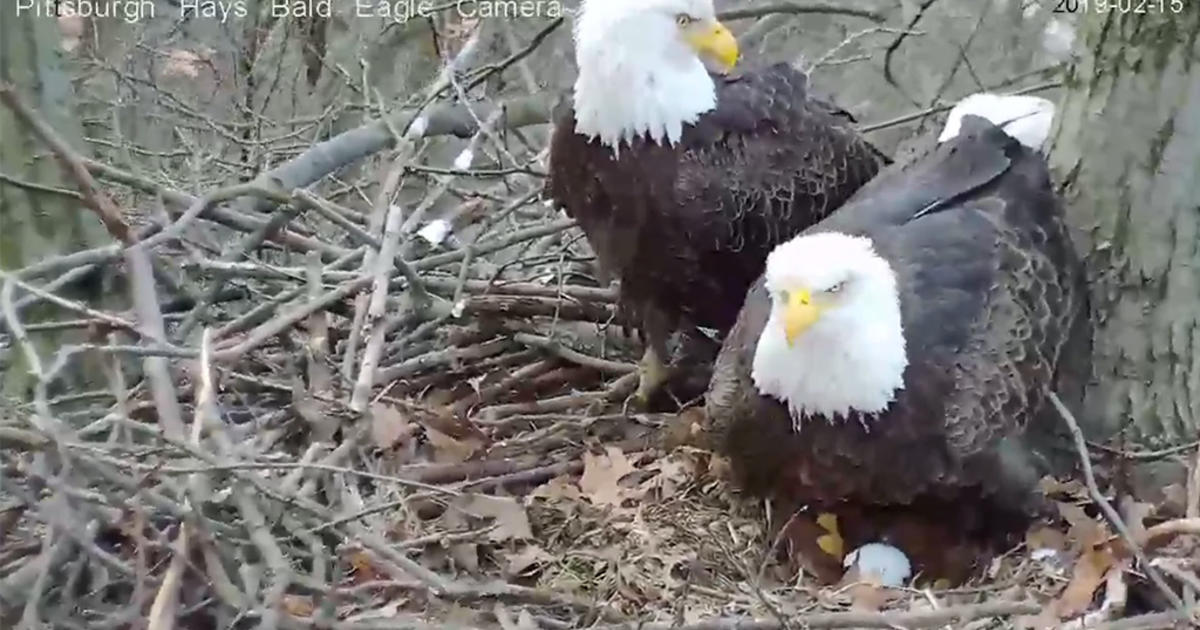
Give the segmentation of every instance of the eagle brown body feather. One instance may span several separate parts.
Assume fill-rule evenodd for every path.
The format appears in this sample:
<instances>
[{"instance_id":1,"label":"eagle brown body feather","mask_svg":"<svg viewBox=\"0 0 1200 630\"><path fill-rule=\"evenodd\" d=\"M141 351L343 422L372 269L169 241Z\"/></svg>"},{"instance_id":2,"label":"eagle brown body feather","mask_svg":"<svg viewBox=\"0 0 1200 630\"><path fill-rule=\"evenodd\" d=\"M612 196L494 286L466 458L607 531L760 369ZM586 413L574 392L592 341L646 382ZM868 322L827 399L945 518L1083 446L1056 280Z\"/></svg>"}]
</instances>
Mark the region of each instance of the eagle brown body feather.
<instances>
[{"instance_id":1,"label":"eagle brown body feather","mask_svg":"<svg viewBox=\"0 0 1200 630\"><path fill-rule=\"evenodd\" d=\"M1033 423L1054 421L1047 395L1065 375L1066 348L1088 338L1082 265L1071 244L1043 157L981 119L972 117L961 135L905 166L890 168L856 194L840 211L810 229L866 236L896 273L908 364L892 404L875 417L802 418L797 432L785 404L757 392L751 376L754 352L772 306L761 279L753 285L717 359L707 401L707 413L743 487L752 494L773 496L789 505L834 511L839 504L887 506L911 505L942 512L941 519L963 518L962 529L989 526L988 519L1011 515L1017 525L1033 504L1034 466L1021 432Z\"/></svg>"},{"instance_id":2,"label":"eagle brown body feather","mask_svg":"<svg viewBox=\"0 0 1200 630\"><path fill-rule=\"evenodd\" d=\"M678 144L665 146L640 138L621 147L615 156L613 149L576 133L573 109L566 106L558 117L551 144L548 196L579 222L604 271L621 279L620 303L625 314L658 344L683 322L725 331L733 324L748 286L761 271L767 254L776 245L828 215L877 172L887 158L855 133L848 115L808 93L806 76L782 63L735 79L717 78L717 106L686 127Z\"/></svg>"}]
</instances>

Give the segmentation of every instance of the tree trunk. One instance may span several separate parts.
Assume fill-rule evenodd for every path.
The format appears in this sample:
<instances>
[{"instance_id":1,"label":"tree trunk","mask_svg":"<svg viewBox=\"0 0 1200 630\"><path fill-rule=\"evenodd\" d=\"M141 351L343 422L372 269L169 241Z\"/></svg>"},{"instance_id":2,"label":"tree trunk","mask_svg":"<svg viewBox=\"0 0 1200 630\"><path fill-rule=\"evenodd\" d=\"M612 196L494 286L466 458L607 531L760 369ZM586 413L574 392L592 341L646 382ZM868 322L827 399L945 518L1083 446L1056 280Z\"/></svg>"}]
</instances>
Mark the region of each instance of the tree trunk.
<instances>
[{"instance_id":1,"label":"tree trunk","mask_svg":"<svg viewBox=\"0 0 1200 630\"><path fill-rule=\"evenodd\" d=\"M58 164L43 145L18 123L7 108L0 106L0 211L0 269L17 269L43 258L109 241L98 219L80 208L79 202L67 193L53 192L53 189L71 190L75 187L66 181ZM16 86L18 94L76 148L83 149L81 125L74 111L71 82L63 67L58 27L54 20L36 17L29 12L18 13L6 9L4 18L0 20L0 80ZM0 382L0 394L23 399L29 379L24 362L14 350ZM62 339L39 333L34 339L43 350L51 350ZM45 316L45 310L30 309L22 319L27 323ZM51 355L43 351L43 357L48 360Z\"/></svg>"},{"instance_id":2,"label":"tree trunk","mask_svg":"<svg viewBox=\"0 0 1200 630\"><path fill-rule=\"evenodd\" d=\"M1150 446L1176 444L1197 438L1200 422L1200 156L1200 13L1187 1L1176 14L1168 0L1166 13L1088 15L1082 26L1081 57L1069 71L1052 158L1057 173L1065 178L1069 220L1076 231L1077 244L1087 253L1095 322L1093 378L1081 420L1097 439L1126 428L1131 439Z\"/></svg>"}]
</instances>

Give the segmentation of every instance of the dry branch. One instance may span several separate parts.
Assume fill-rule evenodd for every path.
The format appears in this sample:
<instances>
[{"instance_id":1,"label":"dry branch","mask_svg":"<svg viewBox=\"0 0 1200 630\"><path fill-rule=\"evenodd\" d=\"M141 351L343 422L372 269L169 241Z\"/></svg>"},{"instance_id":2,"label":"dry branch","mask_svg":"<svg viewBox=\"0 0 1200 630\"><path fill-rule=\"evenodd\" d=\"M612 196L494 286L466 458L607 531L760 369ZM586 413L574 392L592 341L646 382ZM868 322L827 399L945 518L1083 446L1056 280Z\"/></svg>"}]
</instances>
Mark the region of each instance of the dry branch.
<instances>
[{"instance_id":1,"label":"dry branch","mask_svg":"<svg viewBox=\"0 0 1200 630\"><path fill-rule=\"evenodd\" d=\"M1179 619L1184 620L1190 617L1187 608L1177 594L1169 586L1146 556L1141 544L1130 531L1124 521L1098 487L1082 431L1070 410L1062 403L1056 393L1050 392L1049 398L1055 409L1067 425L1073 437L1087 486L1093 500L1125 541L1129 550L1144 569L1158 590L1175 609Z\"/></svg>"},{"instance_id":2,"label":"dry branch","mask_svg":"<svg viewBox=\"0 0 1200 630\"><path fill-rule=\"evenodd\" d=\"M154 279L147 252L143 245L136 245L125 250L125 257L130 279L131 296L141 328L149 339L161 344L166 342L166 331L159 305ZM158 419L166 434L173 439L183 439L185 431L177 393L167 359L161 356L145 356L143 366L149 379L158 414Z\"/></svg>"},{"instance_id":3,"label":"dry branch","mask_svg":"<svg viewBox=\"0 0 1200 630\"><path fill-rule=\"evenodd\" d=\"M365 411L374 381L374 376L383 348L385 329L382 322L388 293L389 281L400 237L400 225L402 212L399 206L391 204L385 222L382 243L376 258L372 281L373 289L366 313L366 318L363 327L366 331L367 344L364 349L362 362L350 401L350 408L359 413Z\"/></svg>"}]
</instances>

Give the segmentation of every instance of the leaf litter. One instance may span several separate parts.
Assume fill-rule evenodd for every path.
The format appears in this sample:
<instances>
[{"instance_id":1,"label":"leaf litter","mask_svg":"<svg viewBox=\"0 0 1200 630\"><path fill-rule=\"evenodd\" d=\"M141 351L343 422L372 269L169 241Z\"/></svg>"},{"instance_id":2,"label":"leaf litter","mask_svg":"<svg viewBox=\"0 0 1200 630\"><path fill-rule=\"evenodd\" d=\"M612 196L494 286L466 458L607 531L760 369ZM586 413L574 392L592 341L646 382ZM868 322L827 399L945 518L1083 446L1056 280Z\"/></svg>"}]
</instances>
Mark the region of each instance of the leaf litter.
<instances>
[{"instance_id":1,"label":"leaf litter","mask_svg":"<svg viewBox=\"0 0 1200 630\"><path fill-rule=\"evenodd\" d=\"M301 558L314 547L302 535L335 533L336 551L319 569L332 589L354 595L333 605L308 590L293 589L278 600L279 611L304 620L330 611L342 623L437 624L513 628L576 627L625 620L664 624L700 622L720 617L789 618L834 611L904 613L1003 602L1034 602L1040 612L1002 617L1008 625L1046 629L1122 616L1146 587L1124 544L1096 514L1086 488L1075 482L1045 479L1042 490L1054 496L1060 522L1034 525L1019 548L993 559L981 577L956 589L937 584L884 587L870 575L847 574L835 585L820 584L810 572L787 562L765 525L775 508L740 496L730 485L730 463L705 448L703 414L693 407L678 413L630 414L621 409L622 377L612 379L604 390L576 392L578 371L561 369L541 356L529 356L531 371L573 389L558 399L588 401L581 413L531 413L522 389L505 398L492 388L512 382L504 377L464 379L457 390L430 388L420 397L379 397L353 426L321 391L305 391L301 378L285 389L304 428L344 442L310 444L305 462L345 451L343 463L298 474L303 468L264 469L258 481L288 488L293 497L318 497L337 508L314 520L304 512L269 512L285 540L304 541L292 552ZM838 561L846 550L836 517L815 514L791 549ZM1136 536L1152 537L1163 518L1149 504L1125 503L1122 510ZM1154 543L1155 558L1184 561L1197 555L1193 538L1178 534ZM402 567L406 561L450 581L451 587L440 596ZM240 485L213 484L212 509L226 509L237 501ZM119 536L137 540L146 521L126 520ZM1188 488L1169 488L1173 500L1157 508L1188 504ZM259 560L248 574L260 585L269 573ZM137 470L148 477L177 463ZM259 462L293 462L293 458L272 455ZM469 410L482 399L492 406L476 413Z\"/></svg>"}]
</instances>

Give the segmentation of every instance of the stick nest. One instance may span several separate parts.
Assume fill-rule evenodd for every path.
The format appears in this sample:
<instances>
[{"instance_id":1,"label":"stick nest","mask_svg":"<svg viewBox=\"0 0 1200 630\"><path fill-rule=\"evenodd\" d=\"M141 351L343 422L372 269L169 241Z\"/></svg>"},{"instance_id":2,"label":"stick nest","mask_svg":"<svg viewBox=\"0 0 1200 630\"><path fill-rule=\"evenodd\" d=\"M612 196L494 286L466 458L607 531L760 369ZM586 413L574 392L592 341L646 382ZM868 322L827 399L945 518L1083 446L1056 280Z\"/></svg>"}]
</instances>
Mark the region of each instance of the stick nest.
<instances>
[{"instance_id":1,"label":"stick nest","mask_svg":"<svg viewBox=\"0 0 1200 630\"><path fill-rule=\"evenodd\" d=\"M646 414L629 411L638 345L623 331L613 289L597 278L592 255L574 223L537 202L539 187L456 190L453 178L472 174L421 171L402 137L368 213L335 202L353 187L319 196L305 188L285 189L272 174L195 197L74 154L8 92L0 92L45 138L118 244L64 254L0 276L5 375L29 375L21 396L0 406L0 626L30 628L346 628L690 628L1050 626L1065 620L1105 621L1137 608L1125 594L1139 570L1130 551L1142 547L1175 589L1196 582L1194 549L1196 484L1177 493L1192 517L1142 528L1149 512L1129 507L1124 516L1133 534L1114 539L1101 518L1078 507L1098 498L1081 484L1059 488L1068 527L1031 533L1030 544L996 560L977 584L955 590L883 589L868 583L823 588L779 561L775 542L764 537L764 506L737 498L722 461L698 445L695 391ZM403 174L431 179L411 204L395 201ZM490 134L497 116L478 121L468 149ZM1150 613L1135 623L1171 623L1173 613ZM164 207L120 213L118 207L145 208L147 192ZM537 180L532 157L517 180ZM92 177L112 183L112 197Z\"/></svg>"}]
</instances>

